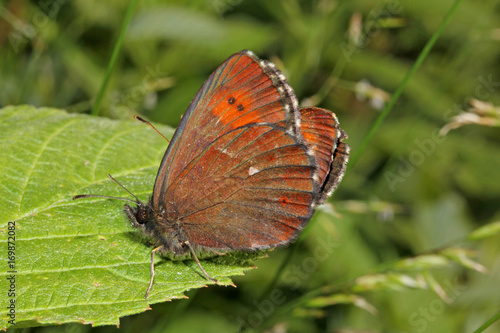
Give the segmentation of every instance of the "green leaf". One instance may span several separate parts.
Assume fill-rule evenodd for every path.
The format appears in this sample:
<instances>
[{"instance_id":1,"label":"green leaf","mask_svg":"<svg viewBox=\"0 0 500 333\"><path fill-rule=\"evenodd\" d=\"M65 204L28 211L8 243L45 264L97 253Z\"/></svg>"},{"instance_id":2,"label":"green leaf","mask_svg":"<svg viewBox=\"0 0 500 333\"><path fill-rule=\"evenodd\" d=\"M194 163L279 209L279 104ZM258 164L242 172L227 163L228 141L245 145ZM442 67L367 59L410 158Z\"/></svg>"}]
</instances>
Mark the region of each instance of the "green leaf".
<instances>
[{"instance_id":1,"label":"green leaf","mask_svg":"<svg viewBox=\"0 0 500 333\"><path fill-rule=\"evenodd\" d=\"M72 115L60 110L20 106L0 109L0 203L1 240L5 252L0 287L3 305L10 304L11 298L15 300L16 327L26 327L47 324L78 322L96 325L119 324L120 317L137 313L150 309L149 304L185 297L183 293L190 289L202 287L213 282L205 279L193 260L173 261L157 256L155 262L156 276L153 288L147 300L143 298L150 280L150 256L152 248L131 225L123 213L123 201L98 198L72 200L73 196L79 194L96 194L129 197L121 188L107 178L108 172L142 200L146 201L151 193L158 166L167 146L166 142L146 125L136 121L117 121L80 115ZM202 265L209 274L218 279L220 285L233 285L228 276L240 275L251 266L251 261L259 254L234 254L202 260ZM15 222L15 267L7 268L8 232L8 221ZM7 292L11 286L8 276L15 274L15 297L9 297ZM0 318L2 328L12 326L4 309ZM168 136L172 136L173 130L159 125L159 130Z\"/></svg>"}]
</instances>

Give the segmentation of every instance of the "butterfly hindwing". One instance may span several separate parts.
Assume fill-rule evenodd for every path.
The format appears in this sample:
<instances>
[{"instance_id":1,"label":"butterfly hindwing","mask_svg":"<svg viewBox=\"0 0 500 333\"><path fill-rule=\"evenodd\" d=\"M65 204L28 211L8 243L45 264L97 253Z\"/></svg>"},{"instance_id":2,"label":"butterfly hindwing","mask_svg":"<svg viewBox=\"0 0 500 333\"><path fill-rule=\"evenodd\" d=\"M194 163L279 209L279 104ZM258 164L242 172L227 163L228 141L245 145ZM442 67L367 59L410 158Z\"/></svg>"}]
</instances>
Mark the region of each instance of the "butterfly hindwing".
<instances>
[{"instance_id":1,"label":"butterfly hindwing","mask_svg":"<svg viewBox=\"0 0 500 333\"><path fill-rule=\"evenodd\" d=\"M300 110L301 118L301 132L307 145L313 151L318 163L318 181L320 185L320 191L318 194L317 204L321 204L331 195L338 185L344 174L349 155L349 146L341 140L347 139L347 135L339 126L338 120L333 112L325 109L315 107L305 108Z\"/></svg>"}]
</instances>

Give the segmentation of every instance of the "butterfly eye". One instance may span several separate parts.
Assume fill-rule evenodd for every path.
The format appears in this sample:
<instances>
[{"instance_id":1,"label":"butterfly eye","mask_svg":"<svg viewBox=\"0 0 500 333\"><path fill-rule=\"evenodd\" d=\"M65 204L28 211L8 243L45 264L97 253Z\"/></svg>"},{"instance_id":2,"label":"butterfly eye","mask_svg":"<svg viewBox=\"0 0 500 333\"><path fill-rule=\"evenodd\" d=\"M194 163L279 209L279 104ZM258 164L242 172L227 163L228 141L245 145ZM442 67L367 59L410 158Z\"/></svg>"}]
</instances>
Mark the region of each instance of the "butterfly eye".
<instances>
[{"instance_id":1,"label":"butterfly eye","mask_svg":"<svg viewBox=\"0 0 500 333\"><path fill-rule=\"evenodd\" d=\"M137 212L136 215L136 219L139 224L145 224L148 220L148 215L145 208L142 206L140 207L139 207Z\"/></svg>"}]
</instances>

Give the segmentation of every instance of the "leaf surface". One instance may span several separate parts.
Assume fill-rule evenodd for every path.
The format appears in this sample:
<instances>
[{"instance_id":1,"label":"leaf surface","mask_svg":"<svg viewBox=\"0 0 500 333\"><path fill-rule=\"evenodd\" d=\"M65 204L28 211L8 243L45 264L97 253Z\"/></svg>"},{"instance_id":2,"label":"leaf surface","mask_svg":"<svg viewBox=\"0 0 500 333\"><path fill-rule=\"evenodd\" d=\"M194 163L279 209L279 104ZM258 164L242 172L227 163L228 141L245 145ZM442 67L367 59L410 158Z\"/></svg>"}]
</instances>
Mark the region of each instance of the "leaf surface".
<instances>
[{"instance_id":1,"label":"leaf surface","mask_svg":"<svg viewBox=\"0 0 500 333\"><path fill-rule=\"evenodd\" d=\"M143 297L150 280L150 256L152 247L130 223L124 214L122 201L98 198L72 199L76 194L97 194L124 197L130 197L125 191L107 178L108 172L143 201L147 201L151 194L158 167L168 144L146 125L136 121L117 121L81 115L73 115L61 110L23 106L0 108L0 223L0 230L5 256L7 252L9 231L8 222L15 222L15 262L11 268L5 259L1 275L2 304L10 304L11 298L15 300L15 327L24 327L74 322L89 323L96 325L119 324L120 317L137 313L150 309L149 304L185 297L183 293L190 289L202 287L213 283L204 278L193 260L174 261L156 256L155 263L156 275L153 289L146 301ZM256 255L236 254L202 260L203 268L223 285L232 285L229 276L240 275L251 266L251 261ZM0 328L10 327L8 312L2 311ZM15 297L9 297L7 292L11 286L10 275L15 275ZM158 125L159 130L169 138L174 130Z\"/></svg>"}]
</instances>

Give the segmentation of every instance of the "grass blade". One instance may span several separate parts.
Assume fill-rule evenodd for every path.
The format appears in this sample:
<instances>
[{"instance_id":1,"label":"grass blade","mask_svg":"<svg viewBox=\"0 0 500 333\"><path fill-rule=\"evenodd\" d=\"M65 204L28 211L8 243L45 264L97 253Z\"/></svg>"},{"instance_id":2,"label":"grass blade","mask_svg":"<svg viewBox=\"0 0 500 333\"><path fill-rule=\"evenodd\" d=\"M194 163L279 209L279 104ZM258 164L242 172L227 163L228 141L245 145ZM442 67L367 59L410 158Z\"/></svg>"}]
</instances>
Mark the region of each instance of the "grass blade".
<instances>
[{"instance_id":1,"label":"grass blade","mask_svg":"<svg viewBox=\"0 0 500 333\"><path fill-rule=\"evenodd\" d=\"M118 38L116 43L109 63L107 69L106 74L99 91L92 110L91 114L97 117L104 95L105 91L110 79L113 70L116 64L116 61L118 57L128 25L129 25L137 4L138 0L132 0L130 3L126 13L125 18L121 27Z\"/></svg>"}]
</instances>

